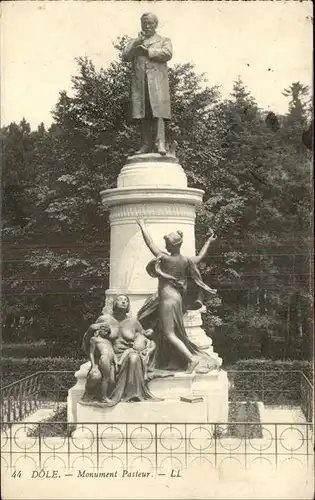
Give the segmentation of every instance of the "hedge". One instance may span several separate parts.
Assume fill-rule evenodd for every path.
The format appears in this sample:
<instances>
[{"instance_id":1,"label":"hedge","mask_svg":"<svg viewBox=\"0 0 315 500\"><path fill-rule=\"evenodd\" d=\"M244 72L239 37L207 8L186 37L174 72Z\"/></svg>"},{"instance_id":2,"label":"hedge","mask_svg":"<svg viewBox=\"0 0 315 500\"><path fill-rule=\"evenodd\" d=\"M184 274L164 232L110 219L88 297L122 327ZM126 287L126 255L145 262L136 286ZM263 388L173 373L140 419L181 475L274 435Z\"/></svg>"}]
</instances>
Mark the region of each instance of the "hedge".
<instances>
[{"instance_id":1,"label":"hedge","mask_svg":"<svg viewBox=\"0 0 315 500\"><path fill-rule=\"evenodd\" d=\"M299 405L302 401L306 402L311 396L312 388L307 383L297 372L303 372L309 381L313 382L311 362L305 361L291 360L279 361L274 361L267 359L253 359L249 360L242 360L226 368L229 375L229 399L239 401L243 400L262 401L266 404L289 405Z\"/></svg>"},{"instance_id":2,"label":"hedge","mask_svg":"<svg viewBox=\"0 0 315 500\"><path fill-rule=\"evenodd\" d=\"M24 343L6 343L4 342L1 347L1 355L6 358L37 358L58 357L81 358L83 354L80 345L76 342L63 345L58 342Z\"/></svg>"},{"instance_id":3,"label":"hedge","mask_svg":"<svg viewBox=\"0 0 315 500\"><path fill-rule=\"evenodd\" d=\"M313 369L312 362L305 360L282 360L260 359L243 359L231 365L224 366L223 369L228 370L242 370L275 372L276 371L302 371L308 379L312 382L313 380Z\"/></svg>"},{"instance_id":4,"label":"hedge","mask_svg":"<svg viewBox=\"0 0 315 500\"><path fill-rule=\"evenodd\" d=\"M79 369L80 365L86 361L86 358L74 358L60 357L52 358L54 357L32 358L12 358L14 357L7 358L5 357L1 359L2 373L2 385L7 385L37 372L42 371L48 372L51 371L72 371L73 373Z\"/></svg>"}]
</instances>

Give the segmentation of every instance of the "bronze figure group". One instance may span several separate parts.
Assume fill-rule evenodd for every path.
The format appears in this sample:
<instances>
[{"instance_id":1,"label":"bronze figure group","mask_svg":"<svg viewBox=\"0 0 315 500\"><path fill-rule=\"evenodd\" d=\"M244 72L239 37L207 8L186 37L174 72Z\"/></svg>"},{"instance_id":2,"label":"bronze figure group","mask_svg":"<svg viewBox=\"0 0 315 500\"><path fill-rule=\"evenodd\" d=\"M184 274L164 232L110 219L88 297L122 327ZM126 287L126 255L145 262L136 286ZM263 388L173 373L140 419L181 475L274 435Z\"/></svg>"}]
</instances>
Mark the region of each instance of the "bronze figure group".
<instances>
[{"instance_id":1,"label":"bronze figure group","mask_svg":"<svg viewBox=\"0 0 315 500\"><path fill-rule=\"evenodd\" d=\"M155 399L148 389L148 381L155 377L173 376L174 372L179 371L206 373L214 368L211 358L188 338L184 325L183 317L186 311L202 307L202 293L215 294L216 290L212 289L203 282L197 265L205 256L211 243L216 239L213 234L209 237L198 255L190 257L183 256L180 251L184 236L181 231L173 232L165 236L166 252L160 249L152 240L142 219L137 220L145 243L155 257L147 266L147 272L152 276L158 278L158 291L147 299L135 318L129 315L130 301L126 295L118 295L113 304L113 311L100 316L84 335L82 348L90 359L91 367L87 377L86 390L82 400L83 403L99 402L106 406L113 406L121 401L141 401L149 399Z\"/></svg>"}]
</instances>

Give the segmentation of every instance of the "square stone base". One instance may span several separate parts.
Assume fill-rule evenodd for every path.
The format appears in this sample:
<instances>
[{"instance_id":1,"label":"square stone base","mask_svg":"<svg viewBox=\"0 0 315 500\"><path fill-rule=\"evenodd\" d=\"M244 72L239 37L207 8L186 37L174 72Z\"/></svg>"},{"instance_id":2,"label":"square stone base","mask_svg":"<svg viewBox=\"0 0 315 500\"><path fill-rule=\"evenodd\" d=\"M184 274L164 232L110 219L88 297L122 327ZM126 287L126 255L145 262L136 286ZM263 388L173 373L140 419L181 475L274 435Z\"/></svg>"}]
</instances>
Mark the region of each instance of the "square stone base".
<instances>
[{"instance_id":1,"label":"square stone base","mask_svg":"<svg viewBox=\"0 0 315 500\"><path fill-rule=\"evenodd\" d=\"M113 407L90 406L78 403L77 408L77 422L87 422L92 423L96 422L109 423L121 423L125 422L132 423L154 423L161 422L170 423L174 422L181 423L207 422L207 406L205 401L197 403L189 403L183 402L178 399L171 400L167 400L158 402L153 401L137 402L122 402Z\"/></svg>"},{"instance_id":2,"label":"square stone base","mask_svg":"<svg viewBox=\"0 0 315 500\"><path fill-rule=\"evenodd\" d=\"M89 363L85 363L76 374L78 383L68 391L68 421L73 423L94 422L133 422L137 423L152 422L192 422L197 423L201 422L226 423L228 419L228 382L227 373L222 370L214 370L206 374L188 374L184 372L175 373L174 377L155 379L149 382L149 390L155 396L164 400L159 402L151 401L128 403L119 403L115 406L108 408L100 406L82 405L80 401L84 392L86 377L89 367ZM180 402L180 396L202 397L204 401L196 403Z\"/></svg>"},{"instance_id":3,"label":"square stone base","mask_svg":"<svg viewBox=\"0 0 315 500\"><path fill-rule=\"evenodd\" d=\"M206 406L207 412L206 422L228 422L228 382L227 373L222 370L214 370L206 374L198 374L176 373L173 377L162 379L154 379L149 384L150 392L155 396L167 400L174 397L180 399L180 396L202 397ZM184 412L187 405L195 405L198 403L185 403ZM201 417L194 422L201 422Z\"/></svg>"}]
</instances>

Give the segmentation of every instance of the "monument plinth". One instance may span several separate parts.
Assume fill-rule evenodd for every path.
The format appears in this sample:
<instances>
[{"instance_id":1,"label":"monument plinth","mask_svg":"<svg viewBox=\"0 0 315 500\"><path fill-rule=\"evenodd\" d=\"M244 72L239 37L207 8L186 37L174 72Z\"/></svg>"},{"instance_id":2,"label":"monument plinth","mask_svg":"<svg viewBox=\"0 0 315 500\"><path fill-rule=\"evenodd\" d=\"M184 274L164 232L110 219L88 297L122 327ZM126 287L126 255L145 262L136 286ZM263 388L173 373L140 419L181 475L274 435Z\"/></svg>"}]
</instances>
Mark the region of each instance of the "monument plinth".
<instances>
[{"instance_id":1,"label":"monument plinth","mask_svg":"<svg viewBox=\"0 0 315 500\"><path fill-rule=\"evenodd\" d=\"M151 421L156 422L160 421L177 422L219 422L226 423L228 419L228 382L227 373L222 370L214 370L206 374L190 374L183 372L175 373L173 377L156 379L149 382L149 389L154 396L163 399L158 402L152 401L128 403L122 403L110 408L105 407L100 404L93 406L82 405L80 401L84 393L86 380L90 365L87 361L75 375L78 383L69 391L68 400L68 421L72 423L97 422L111 423L124 421L129 422L133 421L138 423ZM189 403L180 401L180 396L193 397L202 397L203 401L199 403Z\"/></svg>"},{"instance_id":2,"label":"monument plinth","mask_svg":"<svg viewBox=\"0 0 315 500\"><path fill-rule=\"evenodd\" d=\"M137 218L143 217L155 241L163 243L163 236L176 228L183 232L183 252L187 255L195 255L195 221L196 207L202 202L203 190L188 188L186 174L176 158L152 153L130 157L122 168L117 180L117 188L101 191L102 203L108 207L111 232L110 243L110 271L109 288L106 292L104 311L111 310L114 297L123 293L129 297L131 305L130 314L135 315L150 295L157 291L157 280L149 276L145 268L151 257L150 251L143 243L141 232L137 223ZM154 402L149 413L150 402L121 403L111 408L102 407L102 405L90 406L81 405L80 401L83 395L90 363L85 363L76 374L77 384L69 391L68 406L69 421L76 422L93 421L121 421L125 410L126 421L131 418L140 421L145 420L150 413L150 419L178 420L180 413L185 422L185 411L191 420L209 422L226 422L228 417L228 382L226 372L219 370L223 360L213 351L211 338L202 329L201 313L197 310L187 312L184 316L184 323L189 339L210 356L213 362L213 370L206 374L178 372L171 378L157 378L148 383L149 390L155 396L163 399L163 405ZM203 403L198 405L180 402L180 396L203 396ZM199 413L202 405L203 411Z\"/></svg>"}]
</instances>

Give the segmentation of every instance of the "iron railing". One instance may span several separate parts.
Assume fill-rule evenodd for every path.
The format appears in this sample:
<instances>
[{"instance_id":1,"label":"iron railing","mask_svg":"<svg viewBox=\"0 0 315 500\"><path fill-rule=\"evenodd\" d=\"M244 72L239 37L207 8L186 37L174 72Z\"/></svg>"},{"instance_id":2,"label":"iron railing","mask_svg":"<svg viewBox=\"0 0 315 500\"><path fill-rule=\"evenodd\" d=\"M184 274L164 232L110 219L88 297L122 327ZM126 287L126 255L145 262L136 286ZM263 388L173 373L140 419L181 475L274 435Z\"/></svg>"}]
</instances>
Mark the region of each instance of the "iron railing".
<instances>
[{"instance_id":1,"label":"iron railing","mask_svg":"<svg viewBox=\"0 0 315 500\"><path fill-rule=\"evenodd\" d=\"M300 406L307 422L312 422L313 414L313 386L302 371L247 371L229 370L228 374L229 382L229 401L239 402L248 401L260 401L267 405L283 405ZM10 421L19 422L31 414L37 409L50 404L52 402L66 402L68 390L75 382L73 371L52 371L46 372L42 371L26 377L1 389L1 428L5 427Z\"/></svg>"},{"instance_id":2,"label":"iron railing","mask_svg":"<svg viewBox=\"0 0 315 500\"><path fill-rule=\"evenodd\" d=\"M307 378L304 373L301 372L300 377L301 375L300 386L300 404L304 415L307 422L312 422L313 420L314 395L314 387L311 383Z\"/></svg>"},{"instance_id":3,"label":"iron railing","mask_svg":"<svg viewBox=\"0 0 315 500\"><path fill-rule=\"evenodd\" d=\"M51 403L66 401L69 388L74 384L74 373L71 371L49 371L47 372L41 371L28 376L9 385L1 388L1 428L6 427L10 421L18 422L24 419L38 409Z\"/></svg>"},{"instance_id":4,"label":"iron railing","mask_svg":"<svg viewBox=\"0 0 315 500\"><path fill-rule=\"evenodd\" d=\"M240 370L228 370L229 388L229 401L262 401L265 405L290 406L300 406L307 422L312 422L313 414L313 403L314 391L313 386L302 371L294 370L290 371L286 370L262 371Z\"/></svg>"},{"instance_id":5,"label":"iron railing","mask_svg":"<svg viewBox=\"0 0 315 500\"><path fill-rule=\"evenodd\" d=\"M118 423L79 423L74 431L70 423L56 422L52 425L63 425L68 431L58 437L50 437L52 423L24 423L17 424L10 422L7 428L2 434L2 456L5 468L10 471L21 469L25 470L28 464L31 470L50 469L58 469L59 474L83 471L118 471L139 469L164 474L169 469L190 469L193 465L204 466L215 469L227 462L238 463L241 468L251 468L262 462L277 466L289 460L299 460L303 467L312 464L312 425L308 423L301 424L281 423L260 423L261 437L250 437L249 427L254 424L247 422L233 423L239 430L232 439L229 432L230 423L221 424L215 423Z\"/></svg>"},{"instance_id":6,"label":"iron railing","mask_svg":"<svg viewBox=\"0 0 315 500\"><path fill-rule=\"evenodd\" d=\"M243 468L251 468L261 463L279 466L289 460L299 460L303 468L313 460L313 429L312 425L313 395L313 386L301 371L229 371L229 402L236 403L259 401L268 404L300 406L306 419L305 423L262 423L259 418L244 422L234 421L231 415L227 423L112 423L81 423L76 426L67 422L65 409L63 421L20 422L39 408L51 406L51 402L60 404L64 408L68 391L75 381L73 371L56 371L52 372L38 372L3 388L1 392L1 432L2 456L4 467L11 471L25 468L29 464L32 470L51 467L69 475L82 470L92 471L113 470L123 474L123 470L144 469L163 475L167 469L188 469L197 464L209 470L219 468L232 462Z\"/></svg>"}]
</instances>

